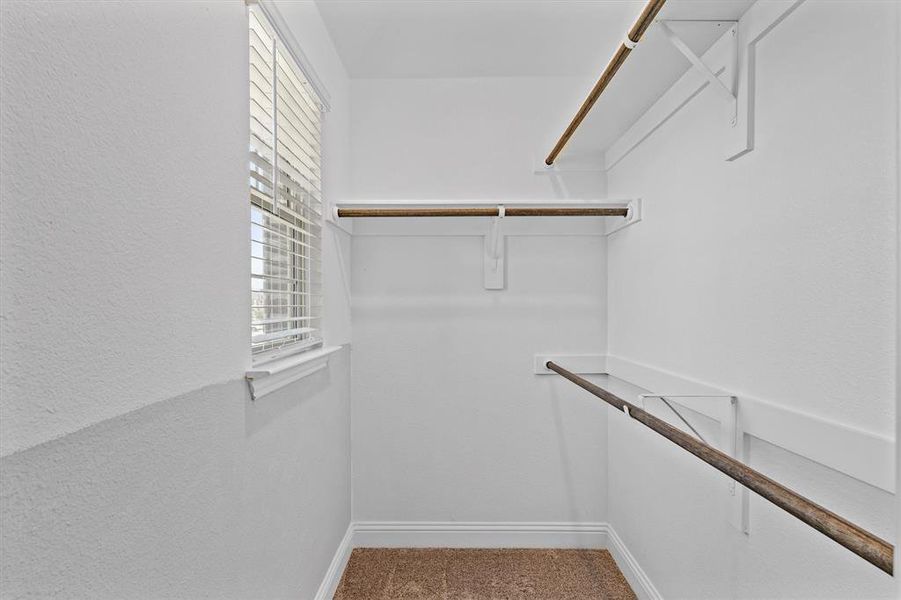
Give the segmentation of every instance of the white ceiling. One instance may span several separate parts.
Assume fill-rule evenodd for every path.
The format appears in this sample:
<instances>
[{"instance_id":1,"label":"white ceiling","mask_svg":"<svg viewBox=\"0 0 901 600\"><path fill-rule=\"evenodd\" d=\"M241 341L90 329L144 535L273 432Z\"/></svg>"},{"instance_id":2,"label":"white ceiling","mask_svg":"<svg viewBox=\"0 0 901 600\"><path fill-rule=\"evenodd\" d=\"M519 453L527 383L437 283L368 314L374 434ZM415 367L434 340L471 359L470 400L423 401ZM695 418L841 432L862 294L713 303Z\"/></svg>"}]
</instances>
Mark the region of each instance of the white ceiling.
<instances>
[{"instance_id":1,"label":"white ceiling","mask_svg":"<svg viewBox=\"0 0 901 600\"><path fill-rule=\"evenodd\" d=\"M350 76L354 78L422 78L598 75L643 6L645 1L635 0L317 0L317 5ZM735 19L743 13L754 0L670 0L661 13L661 19Z\"/></svg>"},{"instance_id":2,"label":"white ceiling","mask_svg":"<svg viewBox=\"0 0 901 600\"><path fill-rule=\"evenodd\" d=\"M561 84L559 109L548 115L548 135L559 135L610 59L646 2L641 0L315 0L351 78L584 77L584 84ZM602 159L600 155L690 67L686 59L672 47L658 28L651 27L567 146L561 160L594 163ZM657 18L672 20L703 20L699 22L672 23L672 28L699 56L727 30L729 20L737 20L756 0L669 0Z\"/></svg>"}]
</instances>

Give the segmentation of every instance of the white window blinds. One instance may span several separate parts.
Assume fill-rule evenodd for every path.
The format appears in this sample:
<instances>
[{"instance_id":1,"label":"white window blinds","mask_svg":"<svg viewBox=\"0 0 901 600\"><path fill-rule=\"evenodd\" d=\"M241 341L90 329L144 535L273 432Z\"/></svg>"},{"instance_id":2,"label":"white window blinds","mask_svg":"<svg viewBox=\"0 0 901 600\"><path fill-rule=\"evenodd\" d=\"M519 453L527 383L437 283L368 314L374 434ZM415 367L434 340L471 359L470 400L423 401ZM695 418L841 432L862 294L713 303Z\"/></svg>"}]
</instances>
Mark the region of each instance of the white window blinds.
<instances>
[{"instance_id":1,"label":"white window blinds","mask_svg":"<svg viewBox=\"0 0 901 600\"><path fill-rule=\"evenodd\" d=\"M322 313L321 266L321 105L315 93L279 39L264 14L251 8L249 12L250 100L249 186L251 207L251 336L253 354L258 358L298 351L321 343L320 326Z\"/></svg>"}]
</instances>

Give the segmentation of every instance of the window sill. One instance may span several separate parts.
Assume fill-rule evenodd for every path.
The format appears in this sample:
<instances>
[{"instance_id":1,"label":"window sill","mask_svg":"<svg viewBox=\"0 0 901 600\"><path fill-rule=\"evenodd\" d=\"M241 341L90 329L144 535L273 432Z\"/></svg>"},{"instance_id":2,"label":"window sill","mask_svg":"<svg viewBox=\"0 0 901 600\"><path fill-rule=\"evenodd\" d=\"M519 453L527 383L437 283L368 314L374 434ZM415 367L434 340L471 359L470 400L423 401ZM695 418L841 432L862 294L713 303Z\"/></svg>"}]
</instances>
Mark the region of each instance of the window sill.
<instances>
[{"instance_id":1,"label":"window sill","mask_svg":"<svg viewBox=\"0 0 901 600\"><path fill-rule=\"evenodd\" d=\"M273 360L256 366L246 372L245 377L249 384L252 400L256 400L302 378L326 368L330 355L340 350L340 346L330 346L316 349Z\"/></svg>"}]
</instances>

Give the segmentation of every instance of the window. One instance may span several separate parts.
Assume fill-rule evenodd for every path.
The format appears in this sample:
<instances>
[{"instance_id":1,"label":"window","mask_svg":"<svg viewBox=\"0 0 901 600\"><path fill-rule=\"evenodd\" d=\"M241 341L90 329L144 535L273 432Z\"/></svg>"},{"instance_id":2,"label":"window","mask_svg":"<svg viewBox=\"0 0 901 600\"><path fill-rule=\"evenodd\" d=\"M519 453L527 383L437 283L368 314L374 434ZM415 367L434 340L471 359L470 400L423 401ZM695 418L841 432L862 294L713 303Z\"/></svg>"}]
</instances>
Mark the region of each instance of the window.
<instances>
[{"instance_id":1,"label":"window","mask_svg":"<svg viewBox=\"0 0 901 600\"><path fill-rule=\"evenodd\" d=\"M251 209L251 327L252 351L256 362L321 345L322 294L321 289L321 101L263 13L251 7L249 14L250 90L249 186Z\"/></svg>"}]
</instances>

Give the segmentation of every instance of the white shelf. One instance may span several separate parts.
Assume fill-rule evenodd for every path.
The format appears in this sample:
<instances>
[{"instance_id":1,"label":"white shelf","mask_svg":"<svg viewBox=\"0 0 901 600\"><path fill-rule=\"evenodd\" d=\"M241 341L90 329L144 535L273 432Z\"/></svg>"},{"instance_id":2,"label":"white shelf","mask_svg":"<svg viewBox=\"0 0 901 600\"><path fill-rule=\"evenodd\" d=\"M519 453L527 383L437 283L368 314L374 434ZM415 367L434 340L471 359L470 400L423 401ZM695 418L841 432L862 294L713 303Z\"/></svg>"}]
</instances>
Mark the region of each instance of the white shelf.
<instances>
[{"instance_id":1,"label":"white shelf","mask_svg":"<svg viewBox=\"0 0 901 600\"><path fill-rule=\"evenodd\" d=\"M341 346L330 346L299 353L269 361L253 368L245 373L245 377L249 383L252 399L256 400L287 385L326 368L330 355L340 350Z\"/></svg>"}]
</instances>

